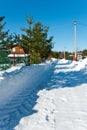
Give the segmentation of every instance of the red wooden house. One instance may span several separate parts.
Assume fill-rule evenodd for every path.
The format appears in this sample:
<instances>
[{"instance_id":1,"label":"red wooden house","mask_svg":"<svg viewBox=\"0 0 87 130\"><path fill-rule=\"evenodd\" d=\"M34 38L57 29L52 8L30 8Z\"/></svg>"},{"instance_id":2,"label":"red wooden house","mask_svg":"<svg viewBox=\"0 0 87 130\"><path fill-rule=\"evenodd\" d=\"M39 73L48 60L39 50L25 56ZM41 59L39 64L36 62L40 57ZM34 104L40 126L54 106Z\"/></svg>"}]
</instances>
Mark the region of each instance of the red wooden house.
<instances>
[{"instance_id":1,"label":"red wooden house","mask_svg":"<svg viewBox=\"0 0 87 130\"><path fill-rule=\"evenodd\" d=\"M15 65L15 64L19 63L23 63L24 62L26 57L28 56L28 52L25 51L22 47L18 45L13 45L15 46L12 46L11 50L8 56L10 58L11 64Z\"/></svg>"}]
</instances>

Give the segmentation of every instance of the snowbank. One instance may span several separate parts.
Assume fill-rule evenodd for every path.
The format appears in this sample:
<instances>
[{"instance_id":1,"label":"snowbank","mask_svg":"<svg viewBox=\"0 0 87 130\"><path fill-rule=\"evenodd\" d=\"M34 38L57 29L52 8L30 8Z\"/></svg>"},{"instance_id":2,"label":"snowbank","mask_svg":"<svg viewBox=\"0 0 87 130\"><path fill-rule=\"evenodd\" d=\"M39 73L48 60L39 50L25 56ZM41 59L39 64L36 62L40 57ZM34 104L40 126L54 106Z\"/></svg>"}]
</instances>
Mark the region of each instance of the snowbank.
<instances>
[{"instance_id":1,"label":"snowbank","mask_svg":"<svg viewBox=\"0 0 87 130\"><path fill-rule=\"evenodd\" d=\"M52 72L49 70L53 70L52 69L54 65L55 64L49 63L42 63L44 64L30 66L28 67L24 66L20 68L21 67L13 67L7 71L3 73L2 78L4 80L0 80L0 104L4 104L10 100L15 96L15 92L17 94L19 93L28 87L29 87L31 91L34 87L37 87L42 81L43 83L45 79L46 81L46 77L45 75L49 76L48 75L50 74L49 71ZM32 83L33 81L33 85ZM16 71L13 71L14 70Z\"/></svg>"},{"instance_id":2,"label":"snowbank","mask_svg":"<svg viewBox=\"0 0 87 130\"><path fill-rule=\"evenodd\" d=\"M11 129L20 130L45 130L43 129L50 130L87 130L87 99L86 101L87 95L87 59L85 59L79 62L80 61L67 61L64 59L56 61L54 58L52 62L48 61L45 63L37 65L29 66L14 67L4 72L0 72L0 130L13 130Z\"/></svg>"},{"instance_id":3,"label":"snowbank","mask_svg":"<svg viewBox=\"0 0 87 130\"><path fill-rule=\"evenodd\" d=\"M63 64L61 63L65 64L71 62L68 60L64 59L60 59L59 62L59 64Z\"/></svg>"},{"instance_id":4,"label":"snowbank","mask_svg":"<svg viewBox=\"0 0 87 130\"><path fill-rule=\"evenodd\" d=\"M83 62L73 61L72 63L64 64L68 62L65 62L65 60L63 65L63 60L57 63L54 70L54 75L53 75L51 80L47 84L51 89L48 90L44 89L38 92L39 97L37 101L37 105L33 108L36 110L38 110L38 112L37 113L30 116L31 117L26 117L21 119L19 125L18 124L15 128L15 130L29 130L27 129L34 130L45 130L43 129L50 130L87 130L87 125L86 121L87 115L87 99L86 101L87 95L87 75L85 74L87 61L86 59L82 61Z\"/></svg>"}]
</instances>

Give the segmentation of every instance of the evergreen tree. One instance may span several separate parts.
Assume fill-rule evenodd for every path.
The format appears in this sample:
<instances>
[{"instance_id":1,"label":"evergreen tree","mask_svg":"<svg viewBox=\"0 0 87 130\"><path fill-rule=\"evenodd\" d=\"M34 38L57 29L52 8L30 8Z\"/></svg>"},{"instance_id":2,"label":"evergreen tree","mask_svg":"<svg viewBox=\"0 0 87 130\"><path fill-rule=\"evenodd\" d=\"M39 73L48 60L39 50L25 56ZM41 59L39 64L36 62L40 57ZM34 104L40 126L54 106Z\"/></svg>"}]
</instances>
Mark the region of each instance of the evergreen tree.
<instances>
[{"instance_id":1,"label":"evergreen tree","mask_svg":"<svg viewBox=\"0 0 87 130\"><path fill-rule=\"evenodd\" d=\"M84 49L83 52L83 56L87 56L87 49Z\"/></svg>"},{"instance_id":2,"label":"evergreen tree","mask_svg":"<svg viewBox=\"0 0 87 130\"><path fill-rule=\"evenodd\" d=\"M2 23L5 17L3 16L1 17L0 18L0 49L4 49L2 48L7 49L7 43L8 45L7 41L9 29L8 31L3 31L4 28L6 24L5 22L3 23Z\"/></svg>"},{"instance_id":3,"label":"evergreen tree","mask_svg":"<svg viewBox=\"0 0 87 130\"><path fill-rule=\"evenodd\" d=\"M40 63L40 60L43 61L43 59L49 58L48 57L51 51L52 47L52 43L53 37L48 38L48 35L47 35L49 28L47 26L43 26L40 22L34 23L32 18L33 17L29 18L26 19L28 24L29 25L27 29L25 28L20 29L26 33L24 34L22 34L22 43L24 47L24 48L28 49L30 56L30 62L32 62L32 58L36 56L37 57L38 55L39 61Z\"/></svg>"},{"instance_id":4,"label":"evergreen tree","mask_svg":"<svg viewBox=\"0 0 87 130\"><path fill-rule=\"evenodd\" d=\"M21 38L20 34L13 33L8 36L8 42L11 49L12 44L13 45L18 45L22 46Z\"/></svg>"}]
</instances>

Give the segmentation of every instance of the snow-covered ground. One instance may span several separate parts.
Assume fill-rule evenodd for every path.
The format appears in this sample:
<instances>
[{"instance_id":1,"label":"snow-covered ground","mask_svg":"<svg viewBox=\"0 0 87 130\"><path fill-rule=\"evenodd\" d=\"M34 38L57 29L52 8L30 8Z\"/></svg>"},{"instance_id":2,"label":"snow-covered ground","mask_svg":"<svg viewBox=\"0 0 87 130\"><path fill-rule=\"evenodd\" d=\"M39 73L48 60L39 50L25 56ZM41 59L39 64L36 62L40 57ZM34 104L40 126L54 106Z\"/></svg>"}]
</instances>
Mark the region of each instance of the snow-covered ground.
<instances>
[{"instance_id":1,"label":"snow-covered ground","mask_svg":"<svg viewBox=\"0 0 87 130\"><path fill-rule=\"evenodd\" d=\"M54 60L54 58L52 62L47 62L42 64L30 66L29 67L23 66L15 66L4 72L0 72L0 130L45 130L43 129L50 130L87 130L87 98L87 58L82 61L74 61L72 62L64 59L60 60Z\"/></svg>"}]
</instances>

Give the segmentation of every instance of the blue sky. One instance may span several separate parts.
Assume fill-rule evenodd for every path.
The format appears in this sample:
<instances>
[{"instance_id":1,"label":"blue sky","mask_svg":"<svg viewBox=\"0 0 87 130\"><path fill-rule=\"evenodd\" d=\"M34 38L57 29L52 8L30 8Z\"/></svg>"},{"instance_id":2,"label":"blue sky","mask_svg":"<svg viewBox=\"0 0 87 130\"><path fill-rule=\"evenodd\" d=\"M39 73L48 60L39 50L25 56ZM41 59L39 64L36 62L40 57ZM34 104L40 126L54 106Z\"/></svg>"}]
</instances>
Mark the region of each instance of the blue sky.
<instances>
[{"instance_id":1,"label":"blue sky","mask_svg":"<svg viewBox=\"0 0 87 130\"><path fill-rule=\"evenodd\" d=\"M4 14L5 18L4 21L7 22L6 27L6 29L10 29L11 32L22 33L20 30L20 27L26 26L26 17L33 16L35 22L39 21L44 25L46 25L50 27L49 32L49 36L54 36L54 40L53 41L55 42L53 51L54 50L57 51L63 51L65 47L66 49L66 51L73 51L74 45L74 28L73 21L76 20L77 22L77 50L82 50L86 48L87 48L87 0L0 0L0 16L3 16Z\"/></svg>"}]
</instances>

